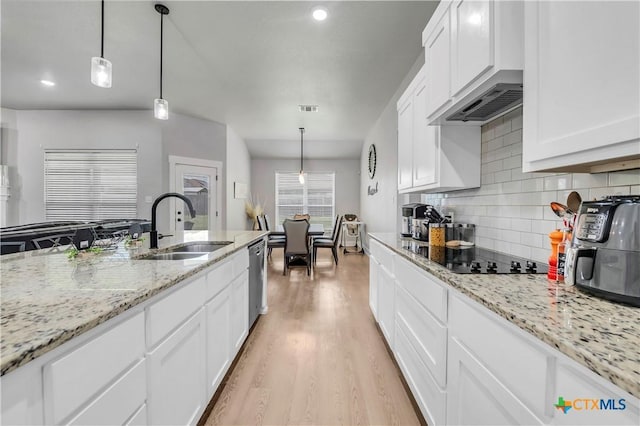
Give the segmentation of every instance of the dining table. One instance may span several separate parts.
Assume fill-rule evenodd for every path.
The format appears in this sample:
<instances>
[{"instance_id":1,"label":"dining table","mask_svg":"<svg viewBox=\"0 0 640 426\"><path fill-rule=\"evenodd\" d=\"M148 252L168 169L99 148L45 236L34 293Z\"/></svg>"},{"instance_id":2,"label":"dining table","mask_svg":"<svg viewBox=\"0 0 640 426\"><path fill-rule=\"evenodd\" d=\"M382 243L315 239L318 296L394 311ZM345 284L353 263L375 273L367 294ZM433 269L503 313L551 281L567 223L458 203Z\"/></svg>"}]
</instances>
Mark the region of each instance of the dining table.
<instances>
[{"instance_id":1,"label":"dining table","mask_svg":"<svg viewBox=\"0 0 640 426\"><path fill-rule=\"evenodd\" d=\"M308 232L309 236L320 236L324 235L324 225L319 223L311 223L309 227L309 231ZM275 230L270 231L270 235L275 236L284 236L285 234L283 226L281 224L277 224Z\"/></svg>"}]
</instances>

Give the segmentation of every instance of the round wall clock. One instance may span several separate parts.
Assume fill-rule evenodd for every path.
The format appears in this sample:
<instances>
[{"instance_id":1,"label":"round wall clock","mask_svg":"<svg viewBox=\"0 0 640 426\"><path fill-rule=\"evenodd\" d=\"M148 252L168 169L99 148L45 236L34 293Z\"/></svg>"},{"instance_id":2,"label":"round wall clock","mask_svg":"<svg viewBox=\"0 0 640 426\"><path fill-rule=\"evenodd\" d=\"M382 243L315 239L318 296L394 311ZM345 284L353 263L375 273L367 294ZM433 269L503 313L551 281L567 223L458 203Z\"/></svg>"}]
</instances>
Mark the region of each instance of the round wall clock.
<instances>
[{"instance_id":1,"label":"round wall clock","mask_svg":"<svg viewBox=\"0 0 640 426\"><path fill-rule=\"evenodd\" d=\"M377 159L375 144L371 144L369 148L368 159L368 166L369 176L372 180L375 175Z\"/></svg>"}]
</instances>

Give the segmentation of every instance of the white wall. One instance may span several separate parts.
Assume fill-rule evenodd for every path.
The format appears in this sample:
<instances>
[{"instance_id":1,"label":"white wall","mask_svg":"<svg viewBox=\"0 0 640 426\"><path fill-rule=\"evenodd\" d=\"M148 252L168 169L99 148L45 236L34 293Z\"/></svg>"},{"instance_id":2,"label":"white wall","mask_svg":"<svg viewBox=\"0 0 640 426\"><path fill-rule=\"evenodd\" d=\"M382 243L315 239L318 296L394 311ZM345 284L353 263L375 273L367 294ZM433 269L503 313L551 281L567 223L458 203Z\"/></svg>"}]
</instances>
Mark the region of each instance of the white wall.
<instances>
[{"instance_id":1,"label":"white wall","mask_svg":"<svg viewBox=\"0 0 640 426\"><path fill-rule=\"evenodd\" d=\"M550 253L548 233L563 225L550 208L549 202L556 201L566 205L567 195L575 189L584 200L598 199L605 195L616 194L640 194L640 169L597 174L579 173L522 173L522 107L489 123L482 127L482 161L481 165L482 183L481 188L422 196L422 202L434 205L444 213L454 211L456 222L476 224L476 242L478 246L510 253L540 261L546 262Z\"/></svg>"},{"instance_id":2,"label":"white wall","mask_svg":"<svg viewBox=\"0 0 640 426\"><path fill-rule=\"evenodd\" d=\"M408 196L399 196L397 186L397 115L396 104L401 95L424 63L424 54L421 54L416 61L366 137L363 145L360 164L361 173L360 180L361 219L365 222L366 232L395 232L399 227L399 206L413 200ZM368 173L368 153L370 144L375 144L377 153L377 169L374 178L370 179ZM368 186L374 187L378 181L378 193L369 196L367 190ZM367 247L367 239L365 238L365 247Z\"/></svg>"},{"instance_id":3,"label":"white wall","mask_svg":"<svg viewBox=\"0 0 640 426\"><path fill-rule=\"evenodd\" d=\"M12 196L10 200L11 225L44 221L44 198L43 154L45 149L73 148L77 149L96 148L138 149L138 218L150 218L151 204L144 201L146 196L154 198L169 189L168 155L202 158L226 162L226 130L223 124L184 116L173 113L169 121L161 122L153 118L149 111L98 111L35 110L31 111L14 111L16 118L16 128L10 130L8 153L9 164L12 172ZM159 229L168 228L168 204L158 211ZM225 208L221 206L223 224Z\"/></svg>"},{"instance_id":4,"label":"white wall","mask_svg":"<svg viewBox=\"0 0 640 426\"><path fill-rule=\"evenodd\" d=\"M335 171L335 192L336 214L354 213L360 216L360 170L359 160L304 160L304 171ZM280 171L299 172L300 165L299 160L283 159L251 159L251 184L252 194L266 204L265 211L271 218L275 218L275 172Z\"/></svg>"},{"instance_id":5,"label":"white wall","mask_svg":"<svg viewBox=\"0 0 640 426\"><path fill-rule=\"evenodd\" d=\"M234 183L245 183L248 187L248 193L251 194L251 158L244 140L231 128L227 126L226 188L227 198L227 229L234 230L242 230L251 229L252 222L248 219L245 213L245 198L239 199L234 198Z\"/></svg>"}]
</instances>

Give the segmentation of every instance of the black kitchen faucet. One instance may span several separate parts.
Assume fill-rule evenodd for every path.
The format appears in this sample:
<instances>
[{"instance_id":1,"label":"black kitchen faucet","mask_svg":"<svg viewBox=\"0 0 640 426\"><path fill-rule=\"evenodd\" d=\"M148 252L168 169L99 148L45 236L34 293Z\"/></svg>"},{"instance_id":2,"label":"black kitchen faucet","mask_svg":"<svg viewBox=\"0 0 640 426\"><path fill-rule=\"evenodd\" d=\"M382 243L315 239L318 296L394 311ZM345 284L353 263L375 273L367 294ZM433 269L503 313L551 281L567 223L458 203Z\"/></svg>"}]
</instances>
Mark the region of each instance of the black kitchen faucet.
<instances>
[{"instance_id":1,"label":"black kitchen faucet","mask_svg":"<svg viewBox=\"0 0 640 426\"><path fill-rule=\"evenodd\" d=\"M150 238L150 248L154 249L158 248L158 238L156 214L157 206L159 202L166 198L170 197L174 197L182 199L185 203L189 209L192 218L195 218L196 212L191 202L188 198L183 195L178 193L173 192L171 193L165 193L156 198L152 206L152 212Z\"/></svg>"}]
</instances>

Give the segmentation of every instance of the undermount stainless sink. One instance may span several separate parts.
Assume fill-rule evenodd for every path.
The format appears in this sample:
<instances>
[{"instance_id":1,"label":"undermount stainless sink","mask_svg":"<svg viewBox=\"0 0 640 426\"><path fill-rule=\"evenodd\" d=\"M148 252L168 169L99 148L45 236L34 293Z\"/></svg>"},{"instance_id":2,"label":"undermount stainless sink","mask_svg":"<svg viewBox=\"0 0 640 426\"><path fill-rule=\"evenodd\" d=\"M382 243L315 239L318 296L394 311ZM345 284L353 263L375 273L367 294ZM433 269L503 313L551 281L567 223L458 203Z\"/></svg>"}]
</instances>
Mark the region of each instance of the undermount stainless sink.
<instances>
[{"instance_id":1,"label":"undermount stainless sink","mask_svg":"<svg viewBox=\"0 0 640 426\"><path fill-rule=\"evenodd\" d=\"M179 247L176 247L168 250L169 253L183 253L198 252L202 253L205 252L207 253L215 251L233 243L229 241L209 241L207 242L196 242L188 243Z\"/></svg>"},{"instance_id":2,"label":"undermount stainless sink","mask_svg":"<svg viewBox=\"0 0 640 426\"><path fill-rule=\"evenodd\" d=\"M193 259L199 257L203 257L203 260L206 260L206 256L210 253L206 252L171 252L167 253L156 254L143 258L150 260L184 260Z\"/></svg>"}]
</instances>

